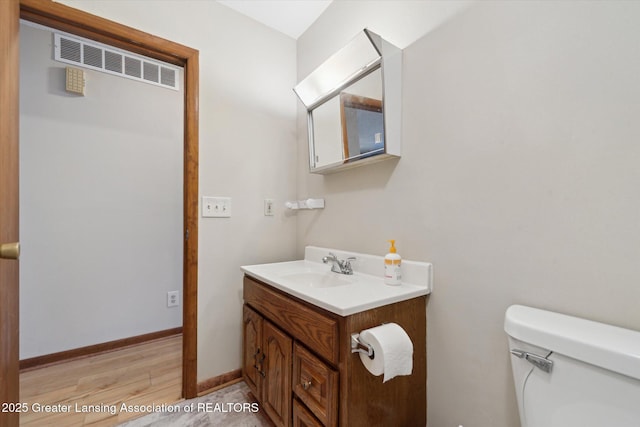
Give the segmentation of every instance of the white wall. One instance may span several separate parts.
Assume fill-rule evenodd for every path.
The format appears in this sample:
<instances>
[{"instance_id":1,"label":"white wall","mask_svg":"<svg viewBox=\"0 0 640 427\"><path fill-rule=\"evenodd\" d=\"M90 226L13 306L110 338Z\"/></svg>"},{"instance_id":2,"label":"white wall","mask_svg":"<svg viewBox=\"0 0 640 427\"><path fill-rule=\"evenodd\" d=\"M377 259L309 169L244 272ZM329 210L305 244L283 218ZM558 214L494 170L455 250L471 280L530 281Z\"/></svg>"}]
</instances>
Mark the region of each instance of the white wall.
<instances>
[{"instance_id":1,"label":"white wall","mask_svg":"<svg viewBox=\"0 0 640 427\"><path fill-rule=\"evenodd\" d=\"M200 128L200 158L199 191L202 196L231 196L233 217L225 219L201 218L199 224L198 328L198 380L202 381L239 368L241 355L242 277L240 265L291 259L295 253L296 218L284 214L282 207L286 199L296 199L296 99L292 89L296 83L295 40L266 27L214 1L185 0L163 1L122 1L116 0L90 1L63 0L63 3L199 50L200 54L200 83L199 106ZM275 199L275 216L266 218L263 214L263 198Z\"/></svg>"},{"instance_id":2,"label":"white wall","mask_svg":"<svg viewBox=\"0 0 640 427\"><path fill-rule=\"evenodd\" d=\"M640 3L629 2L478 2L450 16L437 27L414 17L429 16L435 20L442 2L354 2L334 1L320 19L298 41L298 66L300 79L367 25L404 49L403 156L398 162L390 161L329 176L309 176L306 171L304 120L299 118L299 195L325 196L326 209L298 219L298 252L308 243L370 253L385 254L387 238L396 238L398 250L405 258L434 262L435 288L428 304L428 425L437 427L458 425L508 427L519 425L503 323L504 310L512 303L528 304L640 330L638 243L640 239L640 167L640 44ZM415 42L397 43L408 32L427 34Z\"/></svg>"},{"instance_id":3,"label":"white wall","mask_svg":"<svg viewBox=\"0 0 640 427\"><path fill-rule=\"evenodd\" d=\"M167 291L182 290L182 221L183 91L176 91L86 69L86 97L65 93L65 64L53 60L53 39L51 30L21 25L20 92L20 230L21 234L20 355L23 359L182 326L182 306L167 308Z\"/></svg>"}]
</instances>

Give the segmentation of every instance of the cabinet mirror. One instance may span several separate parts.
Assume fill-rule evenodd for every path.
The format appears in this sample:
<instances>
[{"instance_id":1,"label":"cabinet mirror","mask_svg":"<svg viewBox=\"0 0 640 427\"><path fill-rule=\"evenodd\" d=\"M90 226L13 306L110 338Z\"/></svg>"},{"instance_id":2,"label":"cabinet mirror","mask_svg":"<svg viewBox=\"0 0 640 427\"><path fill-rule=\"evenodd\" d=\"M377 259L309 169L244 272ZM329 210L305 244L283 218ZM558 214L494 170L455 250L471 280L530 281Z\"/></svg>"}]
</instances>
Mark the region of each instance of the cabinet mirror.
<instances>
[{"instance_id":1,"label":"cabinet mirror","mask_svg":"<svg viewBox=\"0 0 640 427\"><path fill-rule=\"evenodd\" d=\"M337 96L332 98L312 111L312 121L308 124L311 128L313 144L309 146L313 153L313 167L318 168L341 165L378 154L384 153L384 128L381 80L381 70L377 70L348 87Z\"/></svg>"},{"instance_id":2,"label":"cabinet mirror","mask_svg":"<svg viewBox=\"0 0 640 427\"><path fill-rule=\"evenodd\" d=\"M310 172L315 173L330 173L390 158L400 157L401 85L401 50L387 42L371 31L365 30L345 47L326 61L293 89L307 108Z\"/></svg>"}]
</instances>

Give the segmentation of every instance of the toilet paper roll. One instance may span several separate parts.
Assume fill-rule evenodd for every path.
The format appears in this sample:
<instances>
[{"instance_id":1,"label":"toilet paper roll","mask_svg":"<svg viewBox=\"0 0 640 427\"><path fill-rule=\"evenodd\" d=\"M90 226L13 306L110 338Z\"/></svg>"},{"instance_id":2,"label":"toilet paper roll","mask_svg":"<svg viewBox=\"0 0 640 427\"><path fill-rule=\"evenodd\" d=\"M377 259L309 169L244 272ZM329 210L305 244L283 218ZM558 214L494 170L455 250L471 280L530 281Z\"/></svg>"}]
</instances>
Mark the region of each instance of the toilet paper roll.
<instances>
[{"instance_id":1,"label":"toilet paper roll","mask_svg":"<svg viewBox=\"0 0 640 427\"><path fill-rule=\"evenodd\" d=\"M384 374L383 383L399 375L409 375L412 373L413 357L413 345L411 340L405 330L397 324L391 323L369 329L363 330L360 334L359 338L361 342L371 345L374 351L374 357L372 360L365 354L360 353L361 360L366 369L374 375L377 376Z\"/></svg>"}]
</instances>

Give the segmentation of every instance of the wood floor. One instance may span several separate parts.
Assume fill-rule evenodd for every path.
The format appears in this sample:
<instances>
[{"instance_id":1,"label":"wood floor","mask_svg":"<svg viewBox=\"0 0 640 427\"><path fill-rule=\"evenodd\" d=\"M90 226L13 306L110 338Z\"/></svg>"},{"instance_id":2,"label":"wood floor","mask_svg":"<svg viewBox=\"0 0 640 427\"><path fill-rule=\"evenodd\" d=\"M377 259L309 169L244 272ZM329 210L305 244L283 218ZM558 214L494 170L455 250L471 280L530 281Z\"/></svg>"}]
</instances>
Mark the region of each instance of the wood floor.
<instances>
[{"instance_id":1,"label":"wood floor","mask_svg":"<svg viewBox=\"0 0 640 427\"><path fill-rule=\"evenodd\" d=\"M112 426L147 413L139 411L121 411L122 404L130 405L157 405L173 403L181 400L182 346L182 336L178 335L93 356L21 372L20 377L20 399L29 411L20 415L20 426ZM69 410L65 413L59 410Z\"/></svg>"}]
</instances>

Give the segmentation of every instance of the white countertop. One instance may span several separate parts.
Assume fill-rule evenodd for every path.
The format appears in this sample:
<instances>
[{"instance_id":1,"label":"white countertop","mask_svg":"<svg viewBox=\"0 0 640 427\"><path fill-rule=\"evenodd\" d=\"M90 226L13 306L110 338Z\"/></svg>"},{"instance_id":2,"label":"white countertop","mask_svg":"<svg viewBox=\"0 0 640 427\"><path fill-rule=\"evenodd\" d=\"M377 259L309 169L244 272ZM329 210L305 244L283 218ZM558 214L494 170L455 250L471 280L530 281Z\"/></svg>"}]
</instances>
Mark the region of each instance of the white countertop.
<instances>
[{"instance_id":1,"label":"white countertop","mask_svg":"<svg viewBox=\"0 0 640 427\"><path fill-rule=\"evenodd\" d=\"M305 301L339 315L345 316L382 306L429 294L432 288L432 265L428 263L402 260L403 282L398 286L384 285L383 274L384 270L383 257L308 246L305 251L305 259L293 261L245 266L240 267L246 274ZM353 263L354 275L347 275L331 272L331 265L322 263L321 259L331 251L341 259L357 257Z\"/></svg>"}]
</instances>

